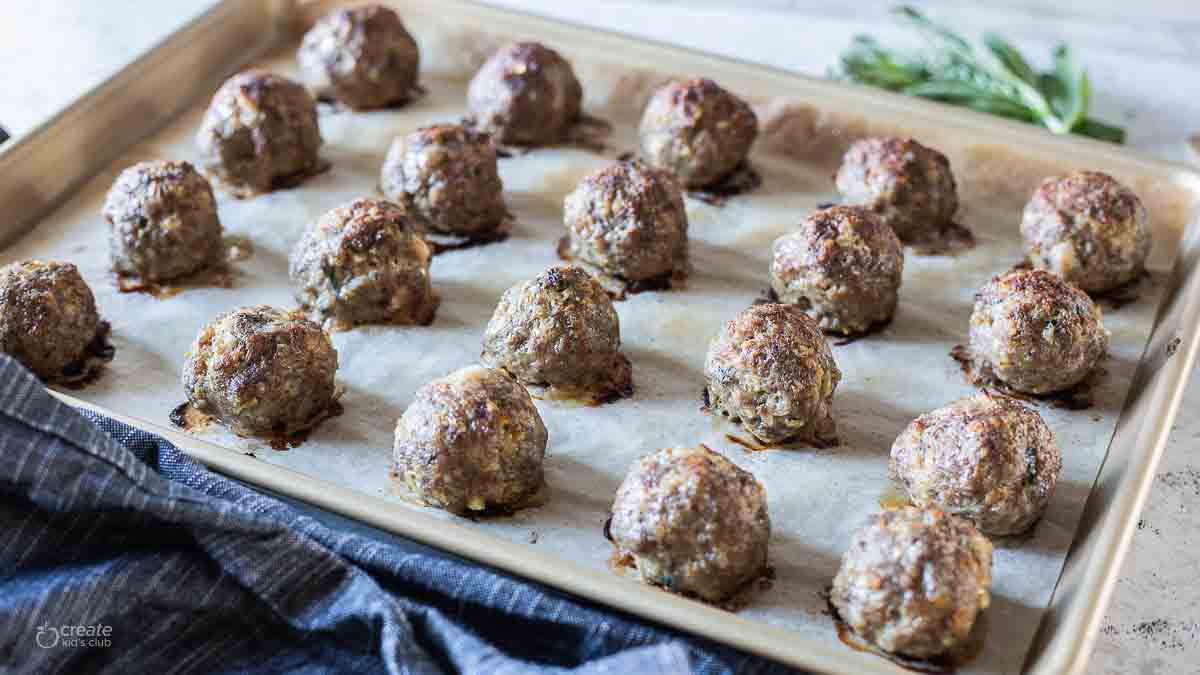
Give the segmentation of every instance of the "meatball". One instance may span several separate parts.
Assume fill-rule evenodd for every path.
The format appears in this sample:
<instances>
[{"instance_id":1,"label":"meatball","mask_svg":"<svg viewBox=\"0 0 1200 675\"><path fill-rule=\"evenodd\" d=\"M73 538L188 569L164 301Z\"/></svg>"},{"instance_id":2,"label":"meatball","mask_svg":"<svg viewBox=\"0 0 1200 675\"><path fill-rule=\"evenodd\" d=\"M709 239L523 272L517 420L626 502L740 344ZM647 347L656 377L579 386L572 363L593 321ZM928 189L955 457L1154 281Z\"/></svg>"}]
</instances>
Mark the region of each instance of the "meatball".
<instances>
[{"instance_id":1,"label":"meatball","mask_svg":"<svg viewBox=\"0 0 1200 675\"><path fill-rule=\"evenodd\" d=\"M1091 171L1077 171L1043 181L1025 208L1021 228L1025 252L1032 265L1055 273L1088 292L1104 292L1131 281L1143 272L1152 242L1147 212L1138 196L1107 174Z\"/></svg>"},{"instance_id":2,"label":"meatball","mask_svg":"<svg viewBox=\"0 0 1200 675\"><path fill-rule=\"evenodd\" d=\"M1008 397L979 393L920 416L910 424L894 443L891 450L891 469L903 484L912 502L918 506L934 505L973 521L982 532L991 535L1011 535L1026 530L1040 517L1053 493L1062 464L1061 454L1047 425L1037 412Z\"/></svg>"},{"instance_id":3,"label":"meatball","mask_svg":"<svg viewBox=\"0 0 1200 675\"><path fill-rule=\"evenodd\" d=\"M396 139L390 148L381 171L381 189L386 196L404 206L410 216L430 232L480 238L495 235L508 216L497 166L497 155L488 135L459 125L441 124L422 128Z\"/></svg>"},{"instance_id":4,"label":"meatball","mask_svg":"<svg viewBox=\"0 0 1200 675\"><path fill-rule=\"evenodd\" d=\"M618 489L612 509L609 532L620 553L631 556L643 581L677 592L693 594L714 603L723 600L766 571L770 527L765 490L752 474L703 445L692 448L668 448L642 458L635 464Z\"/></svg>"},{"instance_id":5,"label":"meatball","mask_svg":"<svg viewBox=\"0 0 1200 675\"><path fill-rule=\"evenodd\" d=\"M228 184L249 191L263 192L292 183L298 179L317 172L320 165L318 151L322 142L314 100L304 87L284 77L263 71L247 71L233 76L218 89L203 119L197 138L197 143L206 163L206 167Z\"/></svg>"},{"instance_id":6,"label":"meatball","mask_svg":"<svg viewBox=\"0 0 1200 675\"><path fill-rule=\"evenodd\" d=\"M630 363L620 352L620 329L618 316L607 292L582 269L572 266L554 266L528 281L517 284L504 293L485 331L483 359L492 366L503 369L523 383L594 392L627 388L630 378Z\"/></svg>"},{"instance_id":7,"label":"meatball","mask_svg":"<svg viewBox=\"0 0 1200 675\"><path fill-rule=\"evenodd\" d=\"M653 165L672 172L686 188L700 188L712 185L729 175L745 160L758 133L756 114L746 102L722 88L710 79L699 78L683 82L673 82L657 90L648 101L639 125L639 136L642 155Z\"/></svg>"},{"instance_id":8,"label":"meatball","mask_svg":"<svg viewBox=\"0 0 1200 675\"><path fill-rule=\"evenodd\" d=\"M182 382L187 398L194 408L215 417L240 436L274 432L290 433L310 427L331 407L335 394L334 379L338 363L338 355L327 333L300 313L283 311L269 306L262 305L241 308L219 315L201 330L188 353L182 372Z\"/></svg>"},{"instance_id":9,"label":"meatball","mask_svg":"<svg viewBox=\"0 0 1200 675\"><path fill-rule=\"evenodd\" d=\"M950 224L958 208L957 186L948 159L941 153L910 138L876 137L859 140L850 146L835 177L836 187L847 203L864 206L872 211L904 241L919 241L928 239Z\"/></svg>"},{"instance_id":10,"label":"meatball","mask_svg":"<svg viewBox=\"0 0 1200 675\"><path fill-rule=\"evenodd\" d=\"M110 252L113 268L118 274L152 282L166 281L190 274L211 265L221 258L223 229L217 215L216 204L210 184L190 163L183 161L147 161L123 170L109 191L103 209L103 216L110 226Z\"/></svg>"},{"instance_id":11,"label":"meatball","mask_svg":"<svg viewBox=\"0 0 1200 675\"><path fill-rule=\"evenodd\" d=\"M970 353L977 366L988 367L996 378L1014 390L1034 394L1044 394L1069 388L1077 384L1096 368L1108 351L1109 335L1102 325L1100 309L1084 292L1045 270L1017 270L993 278L976 293L974 308L970 321Z\"/></svg>"},{"instance_id":12,"label":"meatball","mask_svg":"<svg viewBox=\"0 0 1200 675\"><path fill-rule=\"evenodd\" d=\"M890 320L896 310L904 263L903 248L895 233L869 211L860 207L836 206L819 211L805 219L797 230L775 240L770 271L772 289L779 301L799 306L825 330L845 334L865 333L872 325Z\"/></svg>"},{"instance_id":13,"label":"meatball","mask_svg":"<svg viewBox=\"0 0 1200 675\"><path fill-rule=\"evenodd\" d=\"M403 208L386 200L360 199L328 212L303 234L289 256L289 270L298 303L339 327L374 322L423 325L431 322L439 302L430 282L431 249L422 236L413 230Z\"/></svg>"},{"instance_id":14,"label":"meatball","mask_svg":"<svg viewBox=\"0 0 1200 675\"><path fill-rule=\"evenodd\" d=\"M671 275L674 271L686 269L688 221L682 194L670 175L638 161L613 164L588 175L564 200L564 219L567 235L567 255L608 275L629 281L644 281Z\"/></svg>"},{"instance_id":15,"label":"meatball","mask_svg":"<svg viewBox=\"0 0 1200 675\"><path fill-rule=\"evenodd\" d=\"M979 612L987 608L990 602L992 544L969 521L935 508L906 507L875 514L854 534L834 580L830 598L841 619L861 638L887 652L924 659L941 655L963 642L969 635Z\"/></svg>"},{"instance_id":16,"label":"meatball","mask_svg":"<svg viewBox=\"0 0 1200 675\"><path fill-rule=\"evenodd\" d=\"M297 53L298 62L315 88L323 95L329 95L350 108L361 110L383 107L404 102L417 90L419 59L418 46L395 11L376 3L356 7L336 9L318 20L306 34Z\"/></svg>"},{"instance_id":17,"label":"meatball","mask_svg":"<svg viewBox=\"0 0 1200 675\"><path fill-rule=\"evenodd\" d=\"M478 127L491 133L502 143L521 145L546 145L563 141L569 129L580 119L582 106L582 88L569 62L555 51L537 42L519 42L501 49L491 56L470 81L467 95L469 108Z\"/></svg>"},{"instance_id":18,"label":"meatball","mask_svg":"<svg viewBox=\"0 0 1200 675\"><path fill-rule=\"evenodd\" d=\"M423 386L396 424L394 451L397 475L412 493L425 503L460 515L490 509L514 509L526 502L543 487L543 459L547 442L547 430L527 391L503 371L471 365Z\"/></svg>"},{"instance_id":19,"label":"meatball","mask_svg":"<svg viewBox=\"0 0 1200 675\"><path fill-rule=\"evenodd\" d=\"M710 344L705 363L706 394L711 409L740 422L746 430L765 443L777 443L793 439L815 443L836 443L836 427L832 414L833 395L841 376L829 346L816 323L797 306L769 303L750 307L728 322Z\"/></svg>"},{"instance_id":20,"label":"meatball","mask_svg":"<svg viewBox=\"0 0 1200 675\"><path fill-rule=\"evenodd\" d=\"M62 379L67 368L81 361L89 344L95 337L101 325L92 291L73 264L53 261L25 260L0 267L0 350L14 358L44 381L51 382Z\"/></svg>"}]
</instances>

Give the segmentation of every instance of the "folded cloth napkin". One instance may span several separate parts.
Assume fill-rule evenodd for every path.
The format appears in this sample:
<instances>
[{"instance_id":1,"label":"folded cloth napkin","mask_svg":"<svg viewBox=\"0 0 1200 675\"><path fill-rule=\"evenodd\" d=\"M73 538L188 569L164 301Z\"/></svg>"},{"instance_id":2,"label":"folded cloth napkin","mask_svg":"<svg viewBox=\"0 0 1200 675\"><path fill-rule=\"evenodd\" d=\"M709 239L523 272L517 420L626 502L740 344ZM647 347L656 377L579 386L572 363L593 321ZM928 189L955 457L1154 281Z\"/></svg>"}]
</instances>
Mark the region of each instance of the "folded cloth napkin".
<instances>
[{"instance_id":1,"label":"folded cloth napkin","mask_svg":"<svg viewBox=\"0 0 1200 675\"><path fill-rule=\"evenodd\" d=\"M363 526L332 528L295 507L206 470L163 439L89 412L75 410L47 394L37 379L13 360L0 353L0 669L4 672L152 672L561 673L790 672L782 666L578 601L547 588L398 541L385 534L367 535Z\"/></svg>"}]
</instances>

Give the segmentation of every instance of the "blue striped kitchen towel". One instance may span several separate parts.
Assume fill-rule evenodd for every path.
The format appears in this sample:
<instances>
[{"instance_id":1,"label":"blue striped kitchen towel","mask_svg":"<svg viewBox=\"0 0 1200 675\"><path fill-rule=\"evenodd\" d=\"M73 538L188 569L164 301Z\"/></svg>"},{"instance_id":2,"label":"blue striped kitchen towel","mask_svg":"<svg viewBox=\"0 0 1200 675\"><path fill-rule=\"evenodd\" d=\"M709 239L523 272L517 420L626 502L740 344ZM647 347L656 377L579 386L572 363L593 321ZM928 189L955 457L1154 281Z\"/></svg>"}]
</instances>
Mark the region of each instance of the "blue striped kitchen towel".
<instances>
[{"instance_id":1,"label":"blue striped kitchen towel","mask_svg":"<svg viewBox=\"0 0 1200 675\"><path fill-rule=\"evenodd\" d=\"M550 589L420 547L315 510L267 496L208 471L161 438L63 404L47 394L35 378L10 358L0 353L0 670L17 673L149 672L154 674L203 672L508 673L680 673L789 672L781 666L576 600Z\"/></svg>"}]
</instances>

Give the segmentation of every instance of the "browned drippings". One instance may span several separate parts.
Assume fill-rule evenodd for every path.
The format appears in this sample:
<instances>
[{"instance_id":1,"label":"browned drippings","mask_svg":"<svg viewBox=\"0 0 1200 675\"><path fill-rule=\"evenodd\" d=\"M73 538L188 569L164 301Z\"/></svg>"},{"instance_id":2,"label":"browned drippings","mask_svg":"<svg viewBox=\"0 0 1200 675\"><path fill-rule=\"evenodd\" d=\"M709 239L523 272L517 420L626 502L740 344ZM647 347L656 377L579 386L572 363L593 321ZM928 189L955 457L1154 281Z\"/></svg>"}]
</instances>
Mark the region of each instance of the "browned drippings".
<instances>
[{"instance_id":1,"label":"browned drippings","mask_svg":"<svg viewBox=\"0 0 1200 675\"><path fill-rule=\"evenodd\" d=\"M971 230L962 224L950 222L940 226L938 231L927 239L911 242L912 252L918 255L951 255L975 248L976 240Z\"/></svg>"},{"instance_id":2,"label":"browned drippings","mask_svg":"<svg viewBox=\"0 0 1200 675\"><path fill-rule=\"evenodd\" d=\"M762 186L763 182L761 175L747 162L743 161L735 169L712 185L701 188L687 190L687 194L693 198L713 206L723 206L730 198L751 193L755 191Z\"/></svg>"},{"instance_id":3,"label":"browned drippings","mask_svg":"<svg viewBox=\"0 0 1200 675\"><path fill-rule=\"evenodd\" d=\"M431 232L424 235L434 257L449 252L464 250L486 245L503 242L509 238L513 221L511 214L507 214L492 232L466 235L449 235Z\"/></svg>"},{"instance_id":4,"label":"browned drippings","mask_svg":"<svg viewBox=\"0 0 1200 675\"><path fill-rule=\"evenodd\" d=\"M1103 367L1098 366L1079 383L1067 389L1043 394L1033 394L1016 390L997 378L989 365L976 363L966 346L958 344L950 352L950 356L958 363L966 381L987 393L993 393L1022 401L1045 403L1057 408L1075 411L1091 408L1095 403L1093 392L1107 372Z\"/></svg>"},{"instance_id":5,"label":"browned drippings","mask_svg":"<svg viewBox=\"0 0 1200 675\"><path fill-rule=\"evenodd\" d=\"M770 449L773 446L765 445L759 445L748 440L739 437L733 434L726 433L725 438L729 441L751 452L758 452Z\"/></svg>"},{"instance_id":6,"label":"browned drippings","mask_svg":"<svg viewBox=\"0 0 1200 675\"><path fill-rule=\"evenodd\" d=\"M114 273L116 285L121 293L143 293L161 300L173 297L186 290L200 288L232 288L234 272L225 259L192 273L166 282L152 282L133 275Z\"/></svg>"},{"instance_id":7,"label":"browned drippings","mask_svg":"<svg viewBox=\"0 0 1200 675\"><path fill-rule=\"evenodd\" d=\"M255 187L231 182L226 180L218 173L209 169L203 169L202 172L210 182L235 199L242 200L256 197L268 192L296 187L309 179L322 174L330 170L332 166L331 162L324 160L319 160L315 169L298 171L287 175L274 178L268 191L263 191Z\"/></svg>"},{"instance_id":8,"label":"browned drippings","mask_svg":"<svg viewBox=\"0 0 1200 675\"><path fill-rule=\"evenodd\" d=\"M567 133L567 144L596 153L604 153L609 149L605 141L612 131L612 124L608 120L587 114L582 114L577 122Z\"/></svg>"},{"instance_id":9,"label":"browned drippings","mask_svg":"<svg viewBox=\"0 0 1200 675\"><path fill-rule=\"evenodd\" d=\"M336 113L350 113L363 112L339 101L331 91L312 88L310 92L316 102ZM412 104L428 95L428 89L420 84L412 84L405 97L381 107L377 110L400 110Z\"/></svg>"},{"instance_id":10,"label":"browned drippings","mask_svg":"<svg viewBox=\"0 0 1200 675\"><path fill-rule=\"evenodd\" d=\"M967 639L944 654L927 659L923 659L891 653L867 642L855 633L852 628L842 620L836 607L832 603L830 594L827 590L823 595L828 601L828 612L834 622L839 641L854 650L878 656L902 668L919 673L952 673L974 661L983 652L990 623L988 612L983 611L978 614Z\"/></svg>"},{"instance_id":11,"label":"browned drippings","mask_svg":"<svg viewBox=\"0 0 1200 675\"><path fill-rule=\"evenodd\" d=\"M834 346L846 346L868 337L882 333L885 330L891 325L893 318L890 317L884 320L875 322L868 327L866 331L849 335L845 335L830 343Z\"/></svg>"},{"instance_id":12,"label":"browned drippings","mask_svg":"<svg viewBox=\"0 0 1200 675\"><path fill-rule=\"evenodd\" d=\"M303 428L290 431L279 429L255 436L266 442L273 449L283 451L300 446L307 440L310 432L322 422L330 418L344 414L344 408L338 399L342 392L338 391L327 407L311 419ZM197 409L189 402L184 402L173 409L168 417L175 426L188 431L199 431L217 421L215 417Z\"/></svg>"},{"instance_id":13,"label":"browned drippings","mask_svg":"<svg viewBox=\"0 0 1200 675\"><path fill-rule=\"evenodd\" d=\"M101 320L92 339L85 347L83 353L79 359L65 367L53 384L74 390L79 390L97 381L103 373L106 365L114 359L115 349L109 340L111 329L111 323Z\"/></svg>"},{"instance_id":14,"label":"browned drippings","mask_svg":"<svg viewBox=\"0 0 1200 675\"><path fill-rule=\"evenodd\" d=\"M661 275L646 280L630 280L610 274L585 261L577 260L569 255L570 242L566 236L560 238L556 248L557 255L562 260L585 270L601 285L614 302L624 301L628 296L648 292L664 291L682 286L687 280L687 265L678 265L676 269Z\"/></svg>"},{"instance_id":15,"label":"browned drippings","mask_svg":"<svg viewBox=\"0 0 1200 675\"><path fill-rule=\"evenodd\" d=\"M1115 312L1130 304L1136 303L1139 299L1143 290L1143 283L1153 284L1153 277L1147 270L1143 270L1138 276L1128 282L1108 291L1092 294L1093 299L1104 307L1105 311Z\"/></svg>"},{"instance_id":16,"label":"browned drippings","mask_svg":"<svg viewBox=\"0 0 1200 675\"><path fill-rule=\"evenodd\" d=\"M634 151L625 151L617 155L616 160L622 162L627 162L632 160L638 156Z\"/></svg>"}]
</instances>

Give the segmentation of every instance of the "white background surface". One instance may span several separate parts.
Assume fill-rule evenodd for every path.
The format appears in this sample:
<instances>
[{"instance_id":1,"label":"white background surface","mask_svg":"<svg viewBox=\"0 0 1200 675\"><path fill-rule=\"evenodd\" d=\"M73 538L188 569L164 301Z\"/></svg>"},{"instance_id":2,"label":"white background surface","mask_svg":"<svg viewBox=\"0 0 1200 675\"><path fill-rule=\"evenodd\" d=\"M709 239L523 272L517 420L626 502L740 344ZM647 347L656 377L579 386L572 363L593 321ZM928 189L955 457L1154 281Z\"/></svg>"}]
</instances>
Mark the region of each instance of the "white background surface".
<instances>
[{"instance_id":1,"label":"white background surface","mask_svg":"<svg viewBox=\"0 0 1200 675\"><path fill-rule=\"evenodd\" d=\"M1132 147L1169 159L1194 161L1186 146L1186 136L1200 131L1200 8L1194 0L1145 0L1135 3L1116 0L1060 0L1052 4L1032 0L1009 0L978 9L955 2L922 3L930 12L965 31L997 30L1042 62L1055 42L1068 40L1089 65L1095 93L1094 113L1107 121L1129 126ZM1200 525L1193 516L1200 493L1200 461L1191 455L1200 431L1200 385L1189 391L1117 589L1089 670L1098 673L1200 673L1200 549ZM0 80L6 87L0 102L0 123L16 135L29 130L211 4L211 0L134 0L31 2L0 0L6 19L0 23ZM743 0L739 2L689 2L666 0L494 0L495 2L685 46L817 75L822 74L855 33L900 36L886 21L887 2L860 0L854 4L819 0Z\"/></svg>"}]
</instances>

